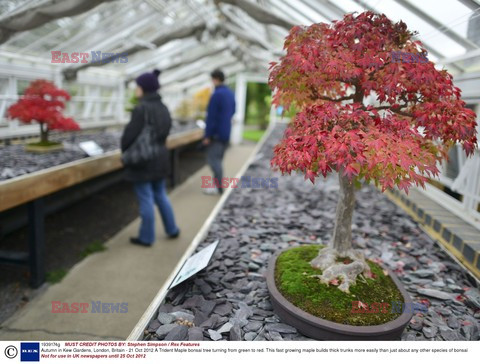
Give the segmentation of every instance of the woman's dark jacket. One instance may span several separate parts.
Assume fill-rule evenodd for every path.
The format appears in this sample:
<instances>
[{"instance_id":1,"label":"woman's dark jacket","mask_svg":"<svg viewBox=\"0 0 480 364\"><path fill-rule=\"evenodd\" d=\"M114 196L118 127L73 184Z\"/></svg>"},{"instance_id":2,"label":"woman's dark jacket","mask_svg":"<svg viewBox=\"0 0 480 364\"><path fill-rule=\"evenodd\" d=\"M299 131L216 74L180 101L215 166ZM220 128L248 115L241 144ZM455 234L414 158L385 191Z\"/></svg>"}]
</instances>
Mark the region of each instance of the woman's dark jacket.
<instances>
[{"instance_id":1,"label":"woman's dark jacket","mask_svg":"<svg viewBox=\"0 0 480 364\"><path fill-rule=\"evenodd\" d=\"M167 177L169 173L169 152L165 145L165 141L169 133L171 126L171 119L170 114L166 106L162 103L161 98L157 93L147 93L141 99L139 105L136 106L131 115L131 120L124 130L121 140L121 149L123 153L135 140L139 135L145 124L145 113L148 112L151 121L153 121L155 133L155 138L159 144L163 146L160 158L145 163L134 167L125 167L125 178L132 182L146 182L155 181Z\"/></svg>"}]
</instances>

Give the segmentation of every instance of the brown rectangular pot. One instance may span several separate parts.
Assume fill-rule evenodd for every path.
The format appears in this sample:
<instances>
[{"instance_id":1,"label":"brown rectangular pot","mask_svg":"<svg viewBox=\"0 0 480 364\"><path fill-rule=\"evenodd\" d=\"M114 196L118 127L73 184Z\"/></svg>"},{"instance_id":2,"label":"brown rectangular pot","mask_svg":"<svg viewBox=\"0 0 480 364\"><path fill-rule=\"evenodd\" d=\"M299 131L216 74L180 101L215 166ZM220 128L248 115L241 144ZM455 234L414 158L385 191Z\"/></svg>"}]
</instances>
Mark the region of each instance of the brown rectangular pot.
<instances>
[{"instance_id":1,"label":"brown rectangular pot","mask_svg":"<svg viewBox=\"0 0 480 364\"><path fill-rule=\"evenodd\" d=\"M282 296L276 287L274 275L277 257L287 249L275 253L270 260L267 272L267 285L270 293L272 305L276 314L280 317L282 321L296 328L301 333L306 336L319 340L376 340L380 341L389 340L399 340L405 328L409 323L413 315L411 312L403 312L399 318L381 325L365 326L357 326L341 324L319 318L308 313L295 306ZM408 307L412 307L412 300L399 280L389 269L388 273L399 290L402 294L405 303Z\"/></svg>"}]
</instances>

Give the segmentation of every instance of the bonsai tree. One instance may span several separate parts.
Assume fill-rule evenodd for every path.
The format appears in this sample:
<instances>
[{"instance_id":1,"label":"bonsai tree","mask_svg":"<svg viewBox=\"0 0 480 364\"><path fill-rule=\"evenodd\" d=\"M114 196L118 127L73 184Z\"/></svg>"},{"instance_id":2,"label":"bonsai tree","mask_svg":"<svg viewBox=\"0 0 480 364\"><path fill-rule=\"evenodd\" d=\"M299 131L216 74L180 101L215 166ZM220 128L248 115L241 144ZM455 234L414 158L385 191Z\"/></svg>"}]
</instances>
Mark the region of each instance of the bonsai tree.
<instances>
[{"instance_id":1,"label":"bonsai tree","mask_svg":"<svg viewBox=\"0 0 480 364\"><path fill-rule=\"evenodd\" d=\"M366 12L359 14L347 14L343 20L327 24L319 23L307 27L297 26L292 28L284 44L285 54L278 63L272 63L269 84L275 91L273 103L287 107L294 105L298 112L287 129L281 142L274 148L273 167L285 174L300 170L312 183L321 175L325 177L332 171L338 172L340 189L333 238L329 247L323 248L311 263L312 267L320 269L323 273L318 276L324 284L340 277L341 283L338 288L347 293L359 274L369 275L369 267L360 251L352 249L351 225L355 199L353 189L363 181L372 181L384 191L396 186L406 192L411 185L423 186L428 178L438 174L437 163L447 157L448 149L456 143L461 143L467 155L472 154L476 144L475 115L460 98L460 89L453 85L452 77L446 70L437 70L432 62L403 63L399 61L398 52L424 56L426 52L421 43L412 39L413 35L403 22L393 23L384 15ZM349 264L337 263L339 257L348 257Z\"/></svg>"},{"instance_id":2,"label":"bonsai tree","mask_svg":"<svg viewBox=\"0 0 480 364\"><path fill-rule=\"evenodd\" d=\"M65 101L70 99L69 93L62 89L57 88L52 82L45 80L37 80L32 82L26 90L24 96L20 98L17 102L9 107L7 114L10 119L18 119L22 122L28 124L35 122L39 123L40 127L40 144L45 145L51 144L48 140L48 134L50 130L80 130L79 125L71 118L63 116L62 112L65 107Z\"/></svg>"}]
</instances>

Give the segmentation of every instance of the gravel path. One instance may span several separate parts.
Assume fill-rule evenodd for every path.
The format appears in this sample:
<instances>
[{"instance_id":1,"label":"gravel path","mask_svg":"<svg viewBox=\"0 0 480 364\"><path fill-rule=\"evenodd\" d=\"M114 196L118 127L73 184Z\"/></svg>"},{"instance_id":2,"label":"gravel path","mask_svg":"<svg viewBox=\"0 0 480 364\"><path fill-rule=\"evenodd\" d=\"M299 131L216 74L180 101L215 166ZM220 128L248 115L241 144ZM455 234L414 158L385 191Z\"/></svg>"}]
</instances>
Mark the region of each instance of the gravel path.
<instances>
[{"instance_id":1,"label":"gravel path","mask_svg":"<svg viewBox=\"0 0 480 364\"><path fill-rule=\"evenodd\" d=\"M119 148L119 142L122 132L120 131L96 132L81 132L59 133L53 134L50 138L51 141L56 141L63 142L64 146L64 150L41 154L31 153L25 151L23 145L12 145L0 147L0 181L16 177L22 175L58 165L70 162L87 157L85 153L78 147L78 143L83 141L92 140L102 147L105 152L114 150ZM174 122L170 133L173 134L196 128L195 124L190 124L184 125Z\"/></svg>"},{"instance_id":2,"label":"gravel path","mask_svg":"<svg viewBox=\"0 0 480 364\"><path fill-rule=\"evenodd\" d=\"M145 332L144 340L308 340L290 326L282 323L273 312L264 276L268 260L273 252L286 247L309 243L328 243L333 229L338 187L335 175L314 185L297 175L280 177L277 189L235 189L212 225L206 238L199 249L221 238L221 242L208 268L169 292L166 299L159 308L158 317L151 322ZM358 191L354 217L353 234L356 246L363 249L366 256L395 271L416 303L429 304L428 312L416 314L402 336L402 340L479 340L480 322L480 293L462 268L448 257L418 226L407 214L372 187L367 186ZM283 133L279 127L274 131L245 175L255 177L279 177L268 168L273 146Z\"/></svg>"}]
</instances>

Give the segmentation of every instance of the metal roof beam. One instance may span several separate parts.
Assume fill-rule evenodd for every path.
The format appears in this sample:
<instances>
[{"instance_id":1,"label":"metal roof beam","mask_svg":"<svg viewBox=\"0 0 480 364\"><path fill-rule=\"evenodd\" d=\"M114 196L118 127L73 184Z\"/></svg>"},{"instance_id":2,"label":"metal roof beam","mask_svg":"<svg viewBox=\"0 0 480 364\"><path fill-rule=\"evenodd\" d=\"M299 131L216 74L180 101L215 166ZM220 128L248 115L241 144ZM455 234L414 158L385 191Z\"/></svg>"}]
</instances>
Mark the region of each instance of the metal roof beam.
<instances>
[{"instance_id":1,"label":"metal roof beam","mask_svg":"<svg viewBox=\"0 0 480 364\"><path fill-rule=\"evenodd\" d=\"M205 51L201 53L196 52L190 48L190 53L189 57L186 57L177 61L172 62L167 65L163 67L159 67L163 74L168 71L173 71L178 68L184 66L189 65L196 61L200 60L204 58L218 55L228 49L228 45L223 45L222 47L218 47L214 49ZM137 75L132 74L127 77L128 82L133 79ZM205 46L200 46L195 50L205 50Z\"/></svg>"},{"instance_id":2,"label":"metal roof beam","mask_svg":"<svg viewBox=\"0 0 480 364\"><path fill-rule=\"evenodd\" d=\"M91 50L90 45L95 44L95 49L103 49L103 45L96 44L96 39L92 39L91 33L98 33L99 30L87 28L81 28L82 30L72 37L58 45L56 49L63 50L70 50L72 46L79 47L79 41L89 40L90 44L82 45L85 50ZM137 29L145 23L145 18L141 20L133 20L126 24L120 25L121 31L118 28L106 35L107 29L102 29L102 39L107 40L111 43L113 43L122 37L120 35L130 34L129 32ZM133 8L138 6L139 1L138 1L125 8L120 9L107 20L102 22L101 26L105 26L105 22L109 26L112 24L118 23L118 19L124 14L128 12Z\"/></svg>"},{"instance_id":3,"label":"metal roof beam","mask_svg":"<svg viewBox=\"0 0 480 364\"><path fill-rule=\"evenodd\" d=\"M465 38L461 36L457 33L445 25L435 19L420 9L409 2L405 0L393 0L398 3L403 7L411 12L423 20L428 23L433 27L440 31L453 40L468 50L478 49L479 48L476 44Z\"/></svg>"},{"instance_id":4,"label":"metal roof beam","mask_svg":"<svg viewBox=\"0 0 480 364\"><path fill-rule=\"evenodd\" d=\"M319 14L325 19L330 22L330 21L343 18L343 13L339 14L338 13L338 12L333 10L324 2L320 2L317 0L302 0L303 4Z\"/></svg>"},{"instance_id":5,"label":"metal roof beam","mask_svg":"<svg viewBox=\"0 0 480 364\"><path fill-rule=\"evenodd\" d=\"M168 32L164 32L151 41L155 46L159 47L173 40L185 38L192 36L199 32L205 30L205 22L201 22L196 24L192 24L184 27L179 27ZM75 67L66 68L63 72L65 79L72 79L76 78L76 73L80 70L93 66L97 67L102 66L115 59L115 56L104 58L103 63L88 63ZM135 45L130 47L124 48L118 51L118 53L124 53L128 55L131 55L147 48L142 45Z\"/></svg>"},{"instance_id":6,"label":"metal roof beam","mask_svg":"<svg viewBox=\"0 0 480 364\"><path fill-rule=\"evenodd\" d=\"M271 13L266 9L254 3L247 0L214 0L216 4L223 3L233 5L243 10L250 16L254 19L261 23L274 24L280 26L284 28L289 29L295 25L295 24L286 19Z\"/></svg>"},{"instance_id":7,"label":"metal roof beam","mask_svg":"<svg viewBox=\"0 0 480 364\"><path fill-rule=\"evenodd\" d=\"M58 19L83 13L105 2L115 1L117 0L47 0L37 6L25 8L17 12L12 13L0 19L0 45L7 40L15 33L36 28L51 21Z\"/></svg>"},{"instance_id":8,"label":"metal roof beam","mask_svg":"<svg viewBox=\"0 0 480 364\"><path fill-rule=\"evenodd\" d=\"M143 70L156 67L162 69L161 65L157 66L160 60L164 60L168 58L176 57L179 53L183 53L188 51L197 46L198 42L195 38L191 37L182 41L173 41L159 48L150 54L150 56L147 61L139 62L135 59L133 59L133 65L125 69L125 74L128 76L134 75Z\"/></svg>"},{"instance_id":9,"label":"metal roof beam","mask_svg":"<svg viewBox=\"0 0 480 364\"><path fill-rule=\"evenodd\" d=\"M473 11L478 10L476 9L480 8L480 4L473 0L459 0L462 4L469 8Z\"/></svg>"},{"instance_id":10,"label":"metal roof beam","mask_svg":"<svg viewBox=\"0 0 480 364\"><path fill-rule=\"evenodd\" d=\"M430 53L431 53L440 59L446 58L445 55L438 51L428 43L422 40L417 37L413 37L414 39L419 40L423 43ZM353 0L357 3L366 9L376 13L378 12L372 7L362 0ZM463 73L464 69L455 64L452 64L453 68L454 67L459 71Z\"/></svg>"}]
</instances>

